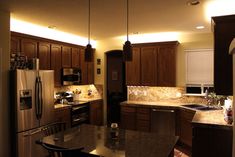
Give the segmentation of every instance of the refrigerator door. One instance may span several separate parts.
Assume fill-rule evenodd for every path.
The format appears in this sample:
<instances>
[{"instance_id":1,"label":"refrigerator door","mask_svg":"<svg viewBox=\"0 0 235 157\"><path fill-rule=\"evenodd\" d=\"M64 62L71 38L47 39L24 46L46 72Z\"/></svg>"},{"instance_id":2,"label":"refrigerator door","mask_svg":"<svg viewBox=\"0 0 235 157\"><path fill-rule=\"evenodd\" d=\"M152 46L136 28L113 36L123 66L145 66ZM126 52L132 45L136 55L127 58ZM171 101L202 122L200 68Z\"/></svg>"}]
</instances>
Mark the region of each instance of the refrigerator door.
<instances>
[{"instance_id":1,"label":"refrigerator door","mask_svg":"<svg viewBox=\"0 0 235 157\"><path fill-rule=\"evenodd\" d=\"M17 140L18 146L17 155L15 156L20 157L44 157L48 155L48 152L40 145L35 143L37 142L34 141L41 139L43 137L43 133L41 132L41 128L38 128L23 132L17 134Z\"/></svg>"},{"instance_id":2,"label":"refrigerator door","mask_svg":"<svg viewBox=\"0 0 235 157\"><path fill-rule=\"evenodd\" d=\"M20 132L34 128L40 127L39 126L39 122L36 117L35 114L35 82L37 73L33 70L16 70L16 96L16 105L15 103L16 109L16 132Z\"/></svg>"},{"instance_id":3,"label":"refrigerator door","mask_svg":"<svg viewBox=\"0 0 235 157\"><path fill-rule=\"evenodd\" d=\"M44 71L39 71L40 81L41 79L41 83L42 89L41 87L41 92L39 95L39 96L41 100L40 115L41 113L40 126L41 126L54 122L54 71L50 70L42 70Z\"/></svg>"}]
</instances>

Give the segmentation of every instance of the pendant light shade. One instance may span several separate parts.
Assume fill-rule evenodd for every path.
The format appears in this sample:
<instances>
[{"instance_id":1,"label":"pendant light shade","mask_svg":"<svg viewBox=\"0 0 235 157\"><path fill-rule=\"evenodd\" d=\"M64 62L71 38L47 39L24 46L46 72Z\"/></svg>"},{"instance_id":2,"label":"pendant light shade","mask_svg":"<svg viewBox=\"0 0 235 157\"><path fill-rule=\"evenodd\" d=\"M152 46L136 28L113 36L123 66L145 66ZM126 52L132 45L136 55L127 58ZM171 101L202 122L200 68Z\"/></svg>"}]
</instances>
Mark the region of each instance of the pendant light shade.
<instances>
[{"instance_id":1,"label":"pendant light shade","mask_svg":"<svg viewBox=\"0 0 235 157\"><path fill-rule=\"evenodd\" d=\"M92 62L92 59L93 51L92 47L90 43L90 0L87 1L89 1L88 12L88 43L85 49L85 62Z\"/></svg>"},{"instance_id":2,"label":"pendant light shade","mask_svg":"<svg viewBox=\"0 0 235 157\"><path fill-rule=\"evenodd\" d=\"M126 20L127 18L126 24L127 22L127 40L123 46L123 57L124 61L132 61L132 52L133 54L132 50L132 46L130 40L129 42L128 29L129 24L128 26L129 18L129 0L127 0L127 16Z\"/></svg>"}]
</instances>

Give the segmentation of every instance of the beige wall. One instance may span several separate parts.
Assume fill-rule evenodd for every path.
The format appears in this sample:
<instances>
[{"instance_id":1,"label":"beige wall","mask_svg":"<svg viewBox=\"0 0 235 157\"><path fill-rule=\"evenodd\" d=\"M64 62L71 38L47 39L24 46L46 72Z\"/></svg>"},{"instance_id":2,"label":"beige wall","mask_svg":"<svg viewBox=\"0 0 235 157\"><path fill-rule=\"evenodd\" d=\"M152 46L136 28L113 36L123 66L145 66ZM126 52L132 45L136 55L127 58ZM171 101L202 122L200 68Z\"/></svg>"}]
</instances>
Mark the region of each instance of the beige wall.
<instances>
[{"instance_id":1,"label":"beige wall","mask_svg":"<svg viewBox=\"0 0 235 157\"><path fill-rule=\"evenodd\" d=\"M9 32L10 26L10 14L9 12L5 12L0 10L0 24L1 22L0 31L0 81L0 156L2 157L6 157L10 156L9 151L10 144L9 141L9 114L9 108L8 95L9 97L8 90L8 84L9 64L9 60L10 60L9 56L9 52L10 30Z\"/></svg>"}]
</instances>

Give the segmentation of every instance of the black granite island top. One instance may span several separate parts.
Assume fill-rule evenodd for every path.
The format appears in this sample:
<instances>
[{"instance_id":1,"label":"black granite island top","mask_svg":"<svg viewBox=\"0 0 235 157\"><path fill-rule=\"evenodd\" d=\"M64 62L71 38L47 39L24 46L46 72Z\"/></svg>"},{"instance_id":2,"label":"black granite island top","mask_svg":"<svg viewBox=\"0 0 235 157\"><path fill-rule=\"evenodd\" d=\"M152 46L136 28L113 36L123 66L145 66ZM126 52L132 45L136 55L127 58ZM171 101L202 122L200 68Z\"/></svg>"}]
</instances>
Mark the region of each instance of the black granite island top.
<instances>
[{"instance_id":1,"label":"black granite island top","mask_svg":"<svg viewBox=\"0 0 235 157\"><path fill-rule=\"evenodd\" d=\"M177 136L165 136L152 133L136 131L127 130L119 129L118 132L118 138L111 138L111 129L103 126L97 126L85 124L81 124L83 125L77 127L71 128L65 131L49 136L43 138L41 142L48 144L64 148L75 148L84 147L83 151L107 157L167 157L171 155L178 138Z\"/></svg>"}]
</instances>

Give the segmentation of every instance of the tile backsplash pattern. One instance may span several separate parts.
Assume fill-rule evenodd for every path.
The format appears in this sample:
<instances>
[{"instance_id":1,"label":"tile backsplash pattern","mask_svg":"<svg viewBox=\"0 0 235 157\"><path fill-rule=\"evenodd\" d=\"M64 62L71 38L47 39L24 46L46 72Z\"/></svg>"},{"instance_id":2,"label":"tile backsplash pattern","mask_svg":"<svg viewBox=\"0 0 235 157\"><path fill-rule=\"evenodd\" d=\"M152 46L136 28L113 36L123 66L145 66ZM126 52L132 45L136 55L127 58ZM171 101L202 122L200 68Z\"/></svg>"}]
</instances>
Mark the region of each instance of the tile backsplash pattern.
<instances>
[{"instance_id":1,"label":"tile backsplash pattern","mask_svg":"<svg viewBox=\"0 0 235 157\"><path fill-rule=\"evenodd\" d=\"M131 101L145 101L149 102L164 101L173 102L192 103L199 103L206 104L206 99L203 97L190 96L186 96L184 95L185 91L185 87L158 87L140 86L129 86L127 87L128 91L128 100Z\"/></svg>"},{"instance_id":2,"label":"tile backsplash pattern","mask_svg":"<svg viewBox=\"0 0 235 157\"><path fill-rule=\"evenodd\" d=\"M63 86L55 88L54 89L54 94L56 94L58 92L69 92L67 91L71 92L75 91L77 89L81 91L81 94L79 94L79 98L82 99L102 99L103 97L103 86L101 85L95 85L91 84L93 85L79 85L67 86ZM91 94L89 96L88 94L88 90L91 90Z\"/></svg>"}]
</instances>

